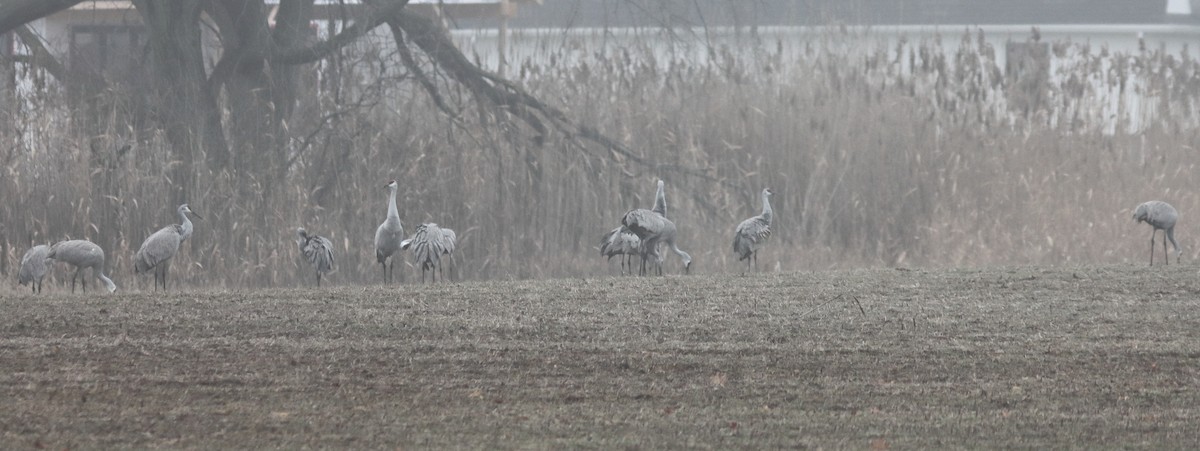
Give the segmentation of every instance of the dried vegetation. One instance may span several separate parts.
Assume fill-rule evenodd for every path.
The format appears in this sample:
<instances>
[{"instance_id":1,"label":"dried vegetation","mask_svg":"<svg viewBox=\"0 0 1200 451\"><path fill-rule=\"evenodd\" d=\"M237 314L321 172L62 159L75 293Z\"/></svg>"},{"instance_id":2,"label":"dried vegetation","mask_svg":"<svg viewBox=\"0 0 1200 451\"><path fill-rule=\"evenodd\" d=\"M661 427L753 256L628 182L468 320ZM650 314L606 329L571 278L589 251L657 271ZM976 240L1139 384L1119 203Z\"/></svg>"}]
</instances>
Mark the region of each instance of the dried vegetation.
<instances>
[{"instance_id":1,"label":"dried vegetation","mask_svg":"<svg viewBox=\"0 0 1200 451\"><path fill-rule=\"evenodd\" d=\"M451 118L405 80L410 75L385 46L360 45L313 71L312 92L298 107L287 131L293 135L283 176L253 170L259 156L240 154L238 174L205 172L202 155L190 204L205 216L174 268L184 284L219 288L295 285L298 255L288 232L301 224L334 240L339 256L334 283L357 284L378 279L371 247L372 232L385 215L386 179L399 179L401 217L410 230L418 222L432 221L459 230L460 274L469 279L562 277L604 273L596 253L597 240L629 208L649 206L656 177L666 178L672 215L681 228L681 246L694 256L696 273L736 271L729 245L733 225L757 211L756 194L767 184L776 191L776 245L761 255L766 267L785 270L894 265L952 267L1003 264L1119 263L1144 261L1146 230L1130 221L1130 208L1147 199L1174 203L1184 216L1178 231L1188 261L1200 256L1190 216L1200 208L1196 181L1199 63L1190 56L1147 50L1127 55L1076 43L1052 43L1044 72L1006 75L982 37L968 32L953 50L939 41L903 42L844 51L864 37L832 33L797 37L786 43L748 37L740 48L710 47L705 58L636 45L587 53L568 50L515 67L515 78L537 97L624 143L633 154L614 153L551 131L540 145L518 121L493 116L453 85L439 80ZM29 245L67 238L89 238L109 249L111 271L122 286L133 276L129 257L147 234L174 219L166 195L168 167L161 136L147 128L119 89L72 102L51 83L38 83L4 122L24 125L5 130L0 187L0 273L14 277L16 261Z\"/></svg>"}]
</instances>

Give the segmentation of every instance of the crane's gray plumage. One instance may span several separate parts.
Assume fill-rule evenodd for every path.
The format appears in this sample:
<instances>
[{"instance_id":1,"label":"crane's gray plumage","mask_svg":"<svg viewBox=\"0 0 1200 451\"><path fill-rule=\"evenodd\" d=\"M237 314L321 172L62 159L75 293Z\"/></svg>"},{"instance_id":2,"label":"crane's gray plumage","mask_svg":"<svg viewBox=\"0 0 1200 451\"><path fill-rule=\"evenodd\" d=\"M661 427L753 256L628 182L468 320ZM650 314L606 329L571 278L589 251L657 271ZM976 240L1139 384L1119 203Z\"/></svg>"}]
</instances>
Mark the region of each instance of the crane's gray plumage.
<instances>
[{"instance_id":1,"label":"crane's gray plumage","mask_svg":"<svg viewBox=\"0 0 1200 451\"><path fill-rule=\"evenodd\" d=\"M632 274L632 260L633 256L641 254L641 240L635 233L626 226L622 225L603 235L600 244L600 254L608 258L609 262L615 256L621 256L620 261L623 274L628 269L629 273Z\"/></svg>"},{"instance_id":2,"label":"crane's gray plumage","mask_svg":"<svg viewBox=\"0 0 1200 451\"><path fill-rule=\"evenodd\" d=\"M647 259L658 253L659 244L665 244L682 259L684 265L685 273L689 272L692 259L689 254L679 249L676 243L677 232L676 225L665 216L666 206L664 188L664 182L659 180L655 204L653 210L637 209L627 212L622 219L622 224L627 227L637 235L641 241L642 265L640 273L645 275ZM661 273L661 263L658 269ZM661 262L661 257L657 260Z\"/></svg>"},{"instance_id":3,"label":"crane's gray plumage","mask_svg":"<svg viewBox=\"0 0 1200 451\"><path fill-rule=\"evenodd\" d=\"M445 228L440 228L443 237L442 241L443 253L449 260L449 265L451 269L453 280L453 272L456 265L454 258L454 254L457 244L457 236L453 229ZM439 266L439 271L441 270L442 266Z\"/></svg>"},{"instance_id":4,"label":"crane's gray plumage","mask_svg":"<svg viewBox=\"0 0 1200 451\"><path fill-rule=\"evenodd\" d=\"M315 270L317 287L319 287L322 275L331 272L334 266L333 245L329 239L318 235L311 235L303 228L297 228L297 233L298 237L297 243L306 261L313 266Z\"/></svg>"},{"instance_id":5,"label":"crane's gray plumage","mask_svg":"<svg viewBox=\"0 0 1200 451\"><path fill-rule=\"evenodd\" d=\"M19 284L22 285L30 284L32 290L35 294L41 292L43 279L51 265L48 261L49 246L45 245L38 245L31 248L23 255L19 272Z\"/></svg>"},{"instance_id":6,"label":"crane's gray plumage","mask_svg":"<svg viewBox=\"0 0 1200 451\"><path fill-rule=\"evenodd\" d=\"M187 215L191 214L203 218L191 210L186 202L177 207L177 213L181 220L181 224L166 226L149 236L143 243L135 255L134 268L137 275L155 269L155 290L157 290L161 281L164 292L167 288L167 276L171 260L178 252L181 244L191 236L193 231L193 225Z\"/></svg>"},{"instance_id":7,"label":"crane's gray plumage","mask_svg":"<svg viewBox=\"0 0 1200 451\"><path fill-rule=\"evenodd\" d=\"M452 230L448 236L436 223L427 223L419 225L411 238L402 242L402 248L411 250L414 255L414 263L422 270L422 283L425 279L425 274L427 270L432 272L431 282L435 282L437 272L441 267L441 257L452 252L455 245L452 241L448 243L447 238L456 238Z\"/></svg>"},{"instance_id":8,"label":"crane's gray plumage","mask_svg":"<svg viewBox=\"0 0 1200 451\"><path fill-rule=\"evenodd\" d=\"M740 223L735 230L733 242L733 249L739 260L747 260L747 271L749 271L752 262L757 271L757 252L768 240L771 234L770 228L773 212L768 199L774 193L767 187L761 192L762 206L762 211L760 215L749 218Z\"/></svg>"},{"instance_id":9,"label":"crane's gray plumage","mask_svg":"<svg viewBox=\"0 0 1200 451\"><path fill-rule=\"evenodd\" d=\"M1138 205L1133 214L1133 219L1138 222L1145 222L1153 227L1150 246L1150 265L1153 266L1154 240L1155 233L1160 229L1164 231L1163 248L1165 264L1169 264L1167 249L1167 241L1169 240L1176 251L1177 257L1177 263L1182 250L1175 240L1173 231L1179 217L1177 210L1166 202L1158 201L1149 201Z\"/></svg>"},{"instance_id":10,"label":"crane's gray plumage","mask_svg":"<svg viewBox=\"0 0 1200 451\"><path fill-rule=\"evenodd\" d=\"M382 265L384 284L389 283L394 277L394 267L396 258L392 257L400 250L400 245L404 238L404 231L398 213L396 198L398 183L393 179L385 186L389 189L388 211L386 219L377 229L375 236L375 249L377 261Z\"/></svg>"},{"instance_id":11,"label":"crane's gray plumage","mask_svg":"<svg viewBox=\"0 0 1200 451\"><path fill-rule=\"evenodd\" d=\"M74 292L76 278L80 280L82 286L82 290L86 292L86 278L84 274L84 269L91 268L94 276L103 282L110 293L116 291L116 287L113 281L104 275L105 259L104 251L96 244L86 240L71 240L59 242L51 246L47 253L48 258L67 263L76 267L76 272L72 278L72 292Z\"/></svg>"}]
</instances>

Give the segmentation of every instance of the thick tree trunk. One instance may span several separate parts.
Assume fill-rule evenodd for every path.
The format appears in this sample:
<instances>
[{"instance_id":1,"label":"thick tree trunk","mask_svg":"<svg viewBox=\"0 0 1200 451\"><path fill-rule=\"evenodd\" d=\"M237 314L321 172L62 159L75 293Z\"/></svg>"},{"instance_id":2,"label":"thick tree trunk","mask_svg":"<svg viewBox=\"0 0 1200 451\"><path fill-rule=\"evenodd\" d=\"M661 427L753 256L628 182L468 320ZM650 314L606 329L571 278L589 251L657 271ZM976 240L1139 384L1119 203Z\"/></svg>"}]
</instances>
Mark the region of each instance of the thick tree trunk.
<instances>
[{"instance_id":1,"label":"thick tree trunk","mask_svg":"<svg viewBox=\"0 0 1200 451\"><path fill-rule=\"evenodd\" d=\"M153 81L153 97L150 103L156 109L161 127L165 130L177 163L172 166L168 174L172 205L186 202L195 186L196 166L198 157L206 157L214 174L224 169L228 160L228 149L221 126L220 114L215 97L209 88L204 65L200 14L201 0L134 0L149 32L148 47L149 63Z\"/></svg>"}]
</instances>

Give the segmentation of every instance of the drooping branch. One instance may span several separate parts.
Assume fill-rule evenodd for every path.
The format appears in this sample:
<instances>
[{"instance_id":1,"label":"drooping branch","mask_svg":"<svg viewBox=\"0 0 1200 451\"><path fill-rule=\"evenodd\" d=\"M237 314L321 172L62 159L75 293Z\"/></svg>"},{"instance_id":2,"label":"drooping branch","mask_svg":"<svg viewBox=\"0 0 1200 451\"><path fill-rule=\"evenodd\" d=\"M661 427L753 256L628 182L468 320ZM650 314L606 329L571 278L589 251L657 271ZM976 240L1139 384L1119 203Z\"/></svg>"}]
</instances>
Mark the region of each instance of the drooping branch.
<instances>
[{"instance_id":1,"label":"drooping branch","mask_svg":"<svg viewBox=\"0 0 1200 451\"><path fill-rule=\"evenodd\" d=\"M272 54L271 61L275 63L292 65L310 63L323 59L345 46L354 42L375 28L383 24L386 18L391 17L401 12L408 3L408 0L399 0L379 6L369 6L374 9L368 12L361 22L357 22L343 29L340 33L328 39L306 47L291 48L278 50Z\"/></svg>"},{"instance_id":2,"label":"drooping branch","mask_svg":"<svg viewBox=\"0 0 1200 451\"><path fill-rule=\"evenodd\" d=\"M0 2L0 35L12 31L30 22L83 2L83 0L5 0Z\"/></svg>"},{"instance_id":3,"label":"drooping branch","mask_svg":"<svg viewBox=\"0 0 1200 451\"><path fill-rule=\"evenodd\" d=\"M392 32L402 62L409 70L417 81L426 91L430 96L438 108L452 118L456 118L459 114L451 108L446 102L433 81L418 64L412 52L404 38L404 32L394 21L390 21L388 24Z\"/></svg>"},{"instance_id":4,"label":"drooping branch","mask_svg":"<svg viewBox=\"0 0 1200 451\"><path fill-rule=\"evenodd\" d=\"M609 137L593 126L578 123L570 118L566 112L546 104L511 81L481 69L466 58L451 41L449 35L429 19L408 11L400 11L395 16L387 18L389 25L403 30L410 40L435 61L437 65L453 79L466 87L474 94L515 115L539 134L537 139L539 144L547 132L546 122L572 140L580 139L600 145L610 152L642 166L660 170L669 170L723 185L736 186L727 181L711 176L701 169L672 165L663 165L647 160L616 140ZM423 87L429 90L431 85L423 83Z\"/></svg>"}]
</instances>

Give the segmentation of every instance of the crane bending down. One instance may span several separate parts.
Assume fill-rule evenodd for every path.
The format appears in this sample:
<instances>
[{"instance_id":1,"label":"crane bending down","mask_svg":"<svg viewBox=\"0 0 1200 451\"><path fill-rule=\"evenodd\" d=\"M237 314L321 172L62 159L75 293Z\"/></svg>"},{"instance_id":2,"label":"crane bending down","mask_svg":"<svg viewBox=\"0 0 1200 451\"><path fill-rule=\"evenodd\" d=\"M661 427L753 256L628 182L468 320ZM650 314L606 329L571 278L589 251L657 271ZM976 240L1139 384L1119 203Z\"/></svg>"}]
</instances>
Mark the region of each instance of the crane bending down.
<instances>
[{"instance_id":1,"label":"crane bending down","mask_svg":"<svg viewBox=\"0 0 1200 451\"><path fill-rule=\"evenodd\" d=\"M621 272L623 275L627 270L632 276L632 257L641 254L641 241L635 233L627 227L622 225L603 235L600 244L600 255L607 257L609 262L615 256L620 256Z\"/></svg>"},{"instance_id":2,"label":"crane bending down","mask_svg":"<svg viewBox=\"0 0 1200 451\"><path fill-rule=\"evenodd\" d=\"M191 236L193 231L193 226L187 215L192 214L198 218L203 219L200 215L194 212L184 203L177 208L177 213L181 219L181 224L166 226L149 236L143 243L135 255L134 268L137 275L155 269L155 290L156 292L161 281L162 290L167 290L167 276L171 260L178 252L181 244Z\"/></svg>"},{"instance_id":3,"label":"crane bending down","mask_svg":"<svg viewBox=\"0 0 1200 451\"><path fill-rule=\"evenodd\" d=\"M404 238L404 231L398 213L396 198L398 184L396 180L391 180L386 186L389 191L388 210L386 219L377 229L375 236L375 252L378 263L382 266L384 285L394 280L394 267L396 259L393 255L400 251L401 243Z\"/></svg>"},{"instance_id":4,"label":"crane bending down","mask_svg":"<svg viewBox=\"0 0 1200 451\"><path fill-rule=\"evenodd\" d=\"M662 258L659 254L658 248L659 244L665 244L683 260L685 274L689 272L692 259L690 255L677 247L676 240L677 232L676 225L666 217L666 206L663 180L659 180L654 208L651 210L637 209L627 212L622 219L622 224L636 234L641 241L642 266L638 273L645 275L647 260L652 257L657 257L660 275Z\"/></svg>"},{"instance_id":5,"label":"crane bending down","mask_svg":"<svg viewBox=\"0 0 1200 451\"><path fill-rule=\"evenodd\" d=\"M1164 264L1169 264L1169 255L1167 251L1167 239L1172 243L1177 255L1177 263L1182 251L1172 234L1179 217L1177 210L1166 202L1158 201L1149 201L1139 205L1133 214L1133 218L1138 222L1145 222L1153 227L1150 243L1150 266L1153 266L1154 240L1155 233L1160 229L1164 231L1163 247L1164 259Z\"/></svg>"},{"instance_id":6,"label":"crane bending down","mask_svg":"<svg viewBox=\"0 0 1200 451\"><path fill-rule=\"evenodd\" d=\"M94 276L103 282L110 293L115 292L116 287L113 281L103 274L105 264L105 256L101 247L87 240L70 240L59 242L50 247L46 257L75 266L77 269L72 278L72 292L74 292L76 278L81 280L82 290L86 293L86 277L84 273L84 269L91 268Z\"/></svg>"},{"instance_id":7,"label":"crane bending down","mask_svg":"<svg viewBox=\"0 0 1200 451\"><path fill-rule=\"evenodd\" d=\"M19 272L19 284L22 285L30 284L33 293L37 294L41 292L43 279L51 265L48 258L49 246L45 245L38 245L31 248L23 255Z\"/></svg>"},{"instance_id":8,"label":"crane bending down","mask_svg":"<svg viewBox=\"0 0 1200 451\"><path fill-rule=\"evenodd\" d=\"M322 274L326 274L332 271L334 264L334 257L332 252L333 244L328 238L317 235L309 235L305 229L301 227L296 230L298 237L297 244L304 257L315 269L316 281L317 286L320 287Z\"/></svg>"},{"instance_id":9,"label":"crane bending down","mask_svg":"<svg viewBox=\"0 0 1200 451\"><path fill-rule=\"evenodd\" d=\"M441 266L441 256L446 255L451 255L455 246L456 237L453 231L448 234L434 222L419 225L411 238L402 242L402 249L411 249L414 255L414 264L420 267L422 274L422 283L424 283L426 270L431 271L431 283L436 281L436 277Z\"/></svg>"},{"instance_id":10,"label":"crane bending down","mask_svg":"<svg viewBox=\"0 0 1200 451\"><path fill-rule=\"evenodd\" d=\"M757 272L757 252L769 240L771 233L770 228L773 212L768 199L774 192L767 188L761 192L762 206L762 214L746 219L736 227L733 242L733 249L739 260L747 260L747 271L749 271L753 261L753 267Z\"/></svg>"}]
</instances>

